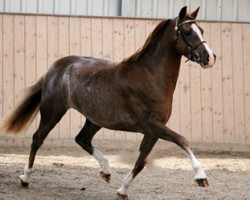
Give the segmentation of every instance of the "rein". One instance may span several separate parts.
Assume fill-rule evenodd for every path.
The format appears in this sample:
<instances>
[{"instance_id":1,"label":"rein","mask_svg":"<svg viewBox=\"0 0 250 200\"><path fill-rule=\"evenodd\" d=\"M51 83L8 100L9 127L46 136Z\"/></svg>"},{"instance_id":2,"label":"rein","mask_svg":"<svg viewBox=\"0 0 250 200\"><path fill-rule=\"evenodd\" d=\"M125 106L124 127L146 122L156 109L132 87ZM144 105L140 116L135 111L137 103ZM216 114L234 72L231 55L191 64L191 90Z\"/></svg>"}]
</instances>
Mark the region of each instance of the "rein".
<instances>
[{"instance_id":1,"label":"rein","mask_svg":"<svg viewBox=\"0 0 250 200\"><path fill-rule=\"evenodd\" d=\"M181 30L180 27L185 24L191 23L195 23L195 20L188 20L183 22L178 25L177 26L178 18L176 21L175 31L174 42L174 46L176 50L176 45L178 36L180 35L182 38L184 42L187 46L188 51L188 55L187 57L188 59L184 62L190 61L188 60L194 61L200 64L201 63L200 56L199 54L195 52L195 51L198 47L204 43L206 43L206 41L201 41L200 43L193 47L190 44L184 34Z\"/></svg>"}]
</instances>

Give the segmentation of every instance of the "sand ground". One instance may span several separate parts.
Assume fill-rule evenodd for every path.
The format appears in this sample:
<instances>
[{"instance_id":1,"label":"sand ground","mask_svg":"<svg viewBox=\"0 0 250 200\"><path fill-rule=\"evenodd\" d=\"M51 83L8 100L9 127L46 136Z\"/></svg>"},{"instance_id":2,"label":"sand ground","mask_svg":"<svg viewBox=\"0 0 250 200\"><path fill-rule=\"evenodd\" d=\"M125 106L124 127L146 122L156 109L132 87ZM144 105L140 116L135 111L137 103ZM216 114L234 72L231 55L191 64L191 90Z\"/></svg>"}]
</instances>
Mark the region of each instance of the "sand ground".
<instances>
[{"instance_id":1,"label":"sand ground","mask_svg":"<svg viewBox=\"0 0 250 200\"><path fill-rule=\"evenodd\" d=\"M43 199L50 200L111 200L116 199L116 190L120 187L122 179L132 168L138 154L137 149L121 150L116 148L108 149L100 149L109 159L112 172L111 182L108 184L101 179L99 175L99 167L97 163L93 158L76 146L71 148L41 148L37 155L29 189L21 189L18 176L23 173L23 169L28 159L29 148L0 147L0 199L9 200L39 200ZM243 200L250 199L250 155L245 153L234 153L194 152L198 159L202 164L205 171L209 177L210 187L206 188L201 188L196 186L193 181L194 173L186 156L182 151L165 152L164 150L154 150L149 158L149 162L146 168L136 177L129 190L128 194L130 200L164 200L168 199L173 200L182 200L208 199Z\"/></svg>"}]
</instances>

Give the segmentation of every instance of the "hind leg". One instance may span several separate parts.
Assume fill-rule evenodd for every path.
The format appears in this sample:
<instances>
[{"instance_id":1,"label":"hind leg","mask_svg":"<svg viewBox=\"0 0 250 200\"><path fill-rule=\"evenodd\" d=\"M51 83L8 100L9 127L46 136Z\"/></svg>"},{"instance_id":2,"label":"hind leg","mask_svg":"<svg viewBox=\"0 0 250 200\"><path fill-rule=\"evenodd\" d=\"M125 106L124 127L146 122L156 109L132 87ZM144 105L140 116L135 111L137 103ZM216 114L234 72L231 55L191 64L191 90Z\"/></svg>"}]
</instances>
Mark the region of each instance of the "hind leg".
<instances>
[{"instance_id":1,"label":"hind leg","mask_svg":"<svg viewBox=\"0 0 250 200\"><path fill-rule=\"evenodd\" d=\"M20 176L21 184L23 187L27 187L29 186L30 178L32 172L32 168L34 163L35 157L38 150L41 146L43 143L43 142L49 133L60 120L65 113L67 111L63 112L54 114L49 113L50 110L47 106L46 109L41 107L40 111L41 113L41 118L40 122L39 127L35 133L34 132L29 159L28 163L25 167L24 170L24 174Z\"/></svg>"},{"instance_id":2,"label":"hind leg","mask_svg":"<svg viewBox=\"0 0 250 200\"><path fill-rule=\"evenodd\" d=\"M76 143L78 144L91 155L97 160L100 166L101 170L100 174L103 179L107 182L109 183L111 178L111 173L108 160L105 156L94 147L91 142L94 136L101 127L98 126L94 124L87 119L84 126L75 139Z\"/></svg>"},{"instance_id":3,"label":"hind leg","mask_svg":"<svg viewBox=\"0 0 250 200\"><path fill-rule=\"evenodd\" d=\"M122 183L121 187L117 190L117 195L119 199L126 200L128 199L127 192L128 189L135 177L139 174L146 164L147 162L147 158L151 151L154 146L158 140L158 138L150 135L144 135L144 137L141 143L140 148L140 154L138 158L132 171L129 172L123 180Z\"/></svg>"}]
</instances>

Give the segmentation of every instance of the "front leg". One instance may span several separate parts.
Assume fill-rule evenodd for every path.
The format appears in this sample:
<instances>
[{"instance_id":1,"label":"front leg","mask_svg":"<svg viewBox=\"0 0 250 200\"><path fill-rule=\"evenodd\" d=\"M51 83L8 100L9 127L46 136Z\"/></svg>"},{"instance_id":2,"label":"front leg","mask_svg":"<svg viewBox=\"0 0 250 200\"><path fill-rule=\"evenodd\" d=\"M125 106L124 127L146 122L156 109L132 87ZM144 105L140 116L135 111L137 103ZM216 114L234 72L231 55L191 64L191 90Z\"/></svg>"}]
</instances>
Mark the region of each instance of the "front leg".
<instances>
[{"instance_id":1,"label":"front leg","mask_svg":"<svg viewBox=\"0 0 250 200\"><path fill-rule=\"evenodd\" d=\"M194 179L197 184L201 187L208 187L209 185L209 183L207 179L207 176L203 170L200 163L196 158L190 148L188 148L188 152L187 154L190 160L192 167L196 174L195 175Z\"/></svg>"},{"instance_id":2,"label":"front leg","mask_svg":"<svg viewBox=\"0 0 250 200\"><path fill-rule=\"evenodd\" d=\"M151 123L148 127L150 133L164 140L166 140L174 143L181 147L186 153L188 156L190 160L192 167L195 172L195 176L194 178L195 182L197 182L199 186L204 187L210 186L209 185L207 178L207 177L201 166L201 165L196 158L190 148L189 143L186 138L177 133L176 133L161 123L155 122L156 123Z\"/></svg>"}]
</instances>

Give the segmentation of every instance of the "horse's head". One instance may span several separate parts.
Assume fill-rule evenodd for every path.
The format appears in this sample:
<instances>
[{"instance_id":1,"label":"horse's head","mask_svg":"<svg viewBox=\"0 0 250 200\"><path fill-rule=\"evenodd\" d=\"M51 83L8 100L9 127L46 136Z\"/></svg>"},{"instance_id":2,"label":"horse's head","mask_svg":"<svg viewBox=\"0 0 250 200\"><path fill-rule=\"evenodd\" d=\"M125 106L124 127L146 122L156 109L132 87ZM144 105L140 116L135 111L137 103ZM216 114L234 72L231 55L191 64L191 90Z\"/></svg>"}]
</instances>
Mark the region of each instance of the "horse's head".
<instances>
[{"instance_id":1,"label":"horse's head","mask_svg":"<svg viewBox=\"0 0 250 200\"><path fill-rule=\"evenodd\" d=\"M175 31L174 36L174 43L177 53L181 54L188 58L188 60L190 60L199 63L203 68L207 68L212 67L215 62L216 58L215 54L212 51L206 42L203 38L203 32L202 28L198 26L195 20L197 15L199 11L199 8L193 12L191 13L187 13L187 7L183 7L180 11L179 15L176 19Z\"/></svg>"}]
</instances>

